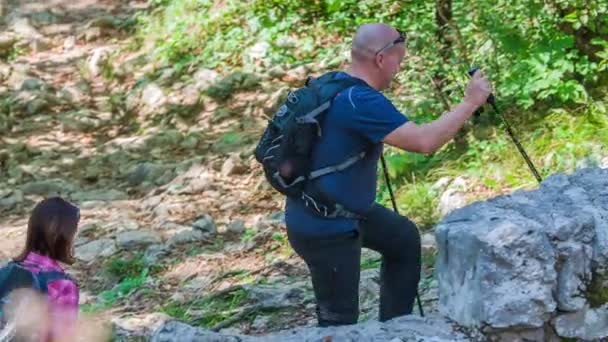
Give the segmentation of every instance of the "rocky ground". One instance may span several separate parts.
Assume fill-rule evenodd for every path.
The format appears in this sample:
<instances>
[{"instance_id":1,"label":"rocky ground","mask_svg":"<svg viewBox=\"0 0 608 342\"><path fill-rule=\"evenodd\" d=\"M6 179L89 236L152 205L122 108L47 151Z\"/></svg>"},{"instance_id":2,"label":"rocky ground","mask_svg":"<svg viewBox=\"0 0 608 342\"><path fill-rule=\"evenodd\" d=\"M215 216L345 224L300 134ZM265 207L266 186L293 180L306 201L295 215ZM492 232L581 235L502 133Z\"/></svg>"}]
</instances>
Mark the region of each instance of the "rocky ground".
<instances>
[{"instance_id":1,"label":"rocky ground","mask_svg":"<svg viewBox=\"0 0 608 342\"><path fill-rule=\"evenodd\" d=\"M207 328L254 335L286 328L314 324L312 295L305 265L289 248L284 231L281 197L270 191L251 153L266 119L285 90L316 70L313 66L287 70L277 67L258 74L241 72L221 76L212 70L194 69L179 75L174 68L153 63L147 50L133 41L134 14L148 10L146 1L89 0L73 1L0 0L1 27L0 34L0 227L0 252L5 261L22 247L29 209L44 196L59 194L77 203L82 209L82 225L76 244L77 263L69 269L81 285L82 312L93 313L98 320L112 322L117 339L136 339L147 334L155 321L166 315ZM376 317L379 255L365 250L361 286L362 320ZM425 239L425 262L421 293L427 313L435 311L437 285L433 279L433 240L428 234Z\"/></svg>"}]
</instances>

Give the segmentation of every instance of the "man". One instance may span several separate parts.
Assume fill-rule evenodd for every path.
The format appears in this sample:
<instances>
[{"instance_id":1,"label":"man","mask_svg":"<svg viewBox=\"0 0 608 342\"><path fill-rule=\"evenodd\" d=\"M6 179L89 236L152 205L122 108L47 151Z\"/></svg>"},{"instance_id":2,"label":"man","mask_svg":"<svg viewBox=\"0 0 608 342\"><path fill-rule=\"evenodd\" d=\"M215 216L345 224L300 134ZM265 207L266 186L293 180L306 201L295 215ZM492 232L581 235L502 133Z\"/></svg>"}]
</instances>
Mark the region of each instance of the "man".
<instances>
[{"instance_id":1,"label":"man","mask_svg":"<svg viewBox=\"0 0 608 342\"><path fill-rule=\"evenodd\" d=\"M405 37L395 29L383 24L365 24L358 29L352 43L352 65L348 73L341 73L339 77L355 77L367 83L348 88L336 96L322 124L323 135L315 146L311 169L319 169L343 160L361 151L368 151L364 158L345 170L323 176L316 180L315 187L321 189L325 198L329 198L345 207L349 212L361 213L362 219L320 217L296 198L287 198L286 219L289 240L296 253L304 259L310 271L317 304L316 312L319 326L353 324L358 321L359 310L358 306L361 247L371 248L382 254L379 320L383 321L411 313L420 276L420 239L416 225L408 219L374 203L376 195L377 165L384 143L412 152L428 153L433 152L452 139L465 122L486 100L491 91L489 81L478 71L467 86L465 100L433 122L421 125L408 121L380 91L388 88L393 77L398 73L406 52Z\"/></svg>"}]
</instances>

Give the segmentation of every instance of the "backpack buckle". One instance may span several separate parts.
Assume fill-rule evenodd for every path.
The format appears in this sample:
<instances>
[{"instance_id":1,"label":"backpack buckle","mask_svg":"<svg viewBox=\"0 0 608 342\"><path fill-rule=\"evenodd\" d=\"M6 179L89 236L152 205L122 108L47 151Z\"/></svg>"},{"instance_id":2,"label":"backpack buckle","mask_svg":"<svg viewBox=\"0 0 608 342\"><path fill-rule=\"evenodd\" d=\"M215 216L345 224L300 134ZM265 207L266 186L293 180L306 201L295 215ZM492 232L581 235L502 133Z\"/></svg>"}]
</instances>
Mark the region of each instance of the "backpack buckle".
<instances>
[{"instance_id":1,"label":"backpack buckle","mask_svg":"<svg viewBox=\"0 0 608 342\"><path fill-rule=\"evenodd\" d=\"M299 98L297 96L294 92L289 92L287 98L288 101L293 104L297 104L299 102Z\"/></svg>"}]
</instances>

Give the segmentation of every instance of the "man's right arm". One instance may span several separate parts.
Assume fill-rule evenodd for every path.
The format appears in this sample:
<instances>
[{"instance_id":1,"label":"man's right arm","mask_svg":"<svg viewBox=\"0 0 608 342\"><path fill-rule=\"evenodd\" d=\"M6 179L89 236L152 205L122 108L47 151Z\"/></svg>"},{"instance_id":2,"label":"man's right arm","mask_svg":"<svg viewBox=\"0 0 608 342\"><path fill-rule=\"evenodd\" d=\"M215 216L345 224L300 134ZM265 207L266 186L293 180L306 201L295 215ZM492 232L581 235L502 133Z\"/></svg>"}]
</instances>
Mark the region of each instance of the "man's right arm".
<instances>
[{"instance_id":1,"label":"man's right arm","mask_svg":"<svg viewBox=\"0 0 608 342\"><path fill-rule=\"evenodd\" d=\"M388 144L411 152L430 153L435 151L452 139L461 128L467 119L469 119L476 109L484 103L491 92L490 85L488 81L479 70L473 76L467 87L464 101L459 104L451 110L432 122L419 125L413 122L409 121L394 130L384 138L384 142Z\"/></svg>"},{"instance_id":2,"label":"man's right arm","mask_svg":"<svg viewBox=\"0 0 608 342\"><path fill-rule=\"evenodd\" d=\"M399 127L385 137L384 142L388 144L410 152L429 153L434 152L454 137L457 132L470 117L479 106L463 101L451 111L444 114L436 120L429 123L419 125L411 121L409 121Z\"/></svg>"}]
</instances>

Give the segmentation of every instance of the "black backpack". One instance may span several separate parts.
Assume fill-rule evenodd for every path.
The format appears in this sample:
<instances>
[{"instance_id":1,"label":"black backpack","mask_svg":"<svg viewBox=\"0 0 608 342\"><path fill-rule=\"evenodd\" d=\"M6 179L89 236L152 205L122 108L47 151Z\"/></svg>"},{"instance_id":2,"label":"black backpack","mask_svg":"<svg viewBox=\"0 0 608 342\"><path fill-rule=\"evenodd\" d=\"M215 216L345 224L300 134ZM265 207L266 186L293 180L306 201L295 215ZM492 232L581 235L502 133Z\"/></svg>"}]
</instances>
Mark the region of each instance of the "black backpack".
<instances>
[{"instance_id":1,"label":"black backpack","mask_svg":"<svg viewBox=\"0 0 608 342\"><path fill-rule=\"evenodd\" d=\"M0 269L0 322L5 323L5 317L2 311L4 306L10 302L9 295L14 290L22 288L28 288L33 289L42 294L48 294L48 284L55 281L63 279L73 280L66 273L58 271L49 271L33 272L27 269L23 263L15 262L10 262Z\"/></svg>"},{"instance_id":2,"label":"black backpack","mask_svg":"<svg viewBox=\"0 0 608 342\"><path fill-rule=\"evenodd\" d=\"M324 117L334 98L339 92L356 85L368 86L365 82L357 78L351 77L336 77L339 72L329 72L318 78L308 78L304 87L288 93L287 98L282 104L269 122L255 150L255 158L263 167L266 179L275 190L289 197L300 198L309 207L319 214L326 217L343 217L360 218L360 216L345 209L339 204L325 198L317 191L311 189L310 181L333 172L344 170L364 158L366 151L360 152L337 164L317 170L311 169L313 147L323 133L321 128Z\"/></svg>"}]
</instances>

